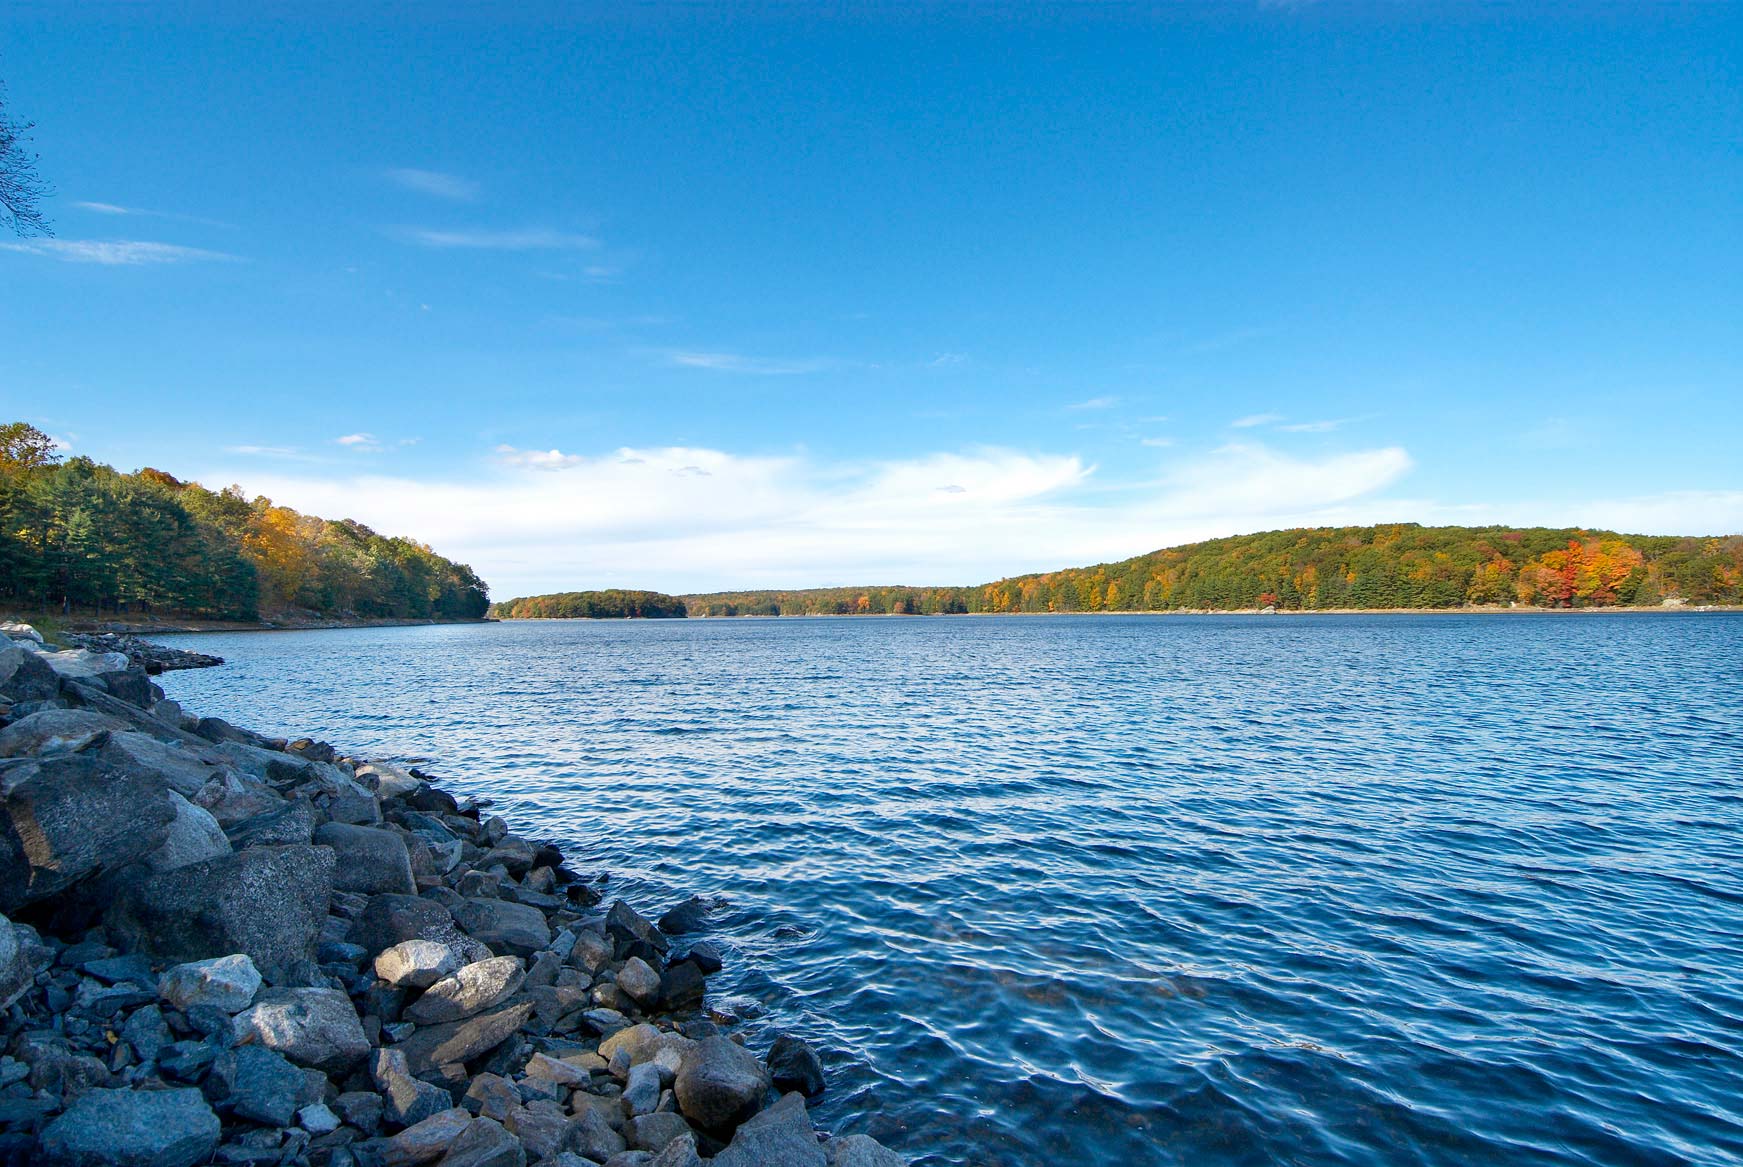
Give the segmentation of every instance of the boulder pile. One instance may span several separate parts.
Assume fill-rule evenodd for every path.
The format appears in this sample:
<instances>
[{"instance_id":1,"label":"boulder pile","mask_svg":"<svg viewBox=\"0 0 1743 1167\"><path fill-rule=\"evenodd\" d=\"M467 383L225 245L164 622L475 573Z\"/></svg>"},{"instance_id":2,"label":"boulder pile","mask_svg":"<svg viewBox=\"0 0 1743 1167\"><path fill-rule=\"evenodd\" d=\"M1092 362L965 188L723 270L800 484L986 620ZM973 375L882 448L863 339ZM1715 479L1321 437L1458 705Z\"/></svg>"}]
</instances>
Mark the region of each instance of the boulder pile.
<instances>
[{"instance_id":1,"label":"boulder pile","mask_svg":"<svg viewBox=\"0 0 1743 1167\"><path fill-rule=\"evenodd\" d=\"M674 940L706 924L697 901L678 905L655 923L570 870L558 848L513 834L505 821L438 788L417 771L345 757L323 742L278 740L180 709L127 654L51 647L25 625L4 625L0 639L0 1164L372 1167L589 1167L899 1167L905 1160L865 1136L828 1137L813 1130L805 1100L823 1090L823 1064L803 1042L785 1036L763 1057L713 1022L702 1006L722 955L712 943Z\"/></svg>"}]
</instances>

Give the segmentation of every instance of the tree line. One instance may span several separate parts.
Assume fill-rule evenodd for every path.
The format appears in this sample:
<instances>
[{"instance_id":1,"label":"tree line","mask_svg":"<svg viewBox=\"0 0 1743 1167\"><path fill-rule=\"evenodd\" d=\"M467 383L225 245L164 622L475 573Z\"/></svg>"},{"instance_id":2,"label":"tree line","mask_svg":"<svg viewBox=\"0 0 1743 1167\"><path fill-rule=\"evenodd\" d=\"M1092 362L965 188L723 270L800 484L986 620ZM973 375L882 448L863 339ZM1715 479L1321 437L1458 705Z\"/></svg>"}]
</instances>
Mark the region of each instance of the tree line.
<instances>
[{"instance_id":1,"label":"tree line","mask_svg":"<svg viewBox=\"0 0 1743 1167\"><path fill-rule=\"evenodd\" d=\"M505 619L580 618L684 618L687 614L686 603L677 597L650 591L608 589L602 590L558 593L512 599L492 605L489 612L492 616Z\"/></svg>"},{"instance_id":2,"label":"tree line","mask_svg":"<svg viewBox=\"0 0 1743 1167\"><path fill-rule=\"evenodd\" d=\"M971 587L872 587L712 593L684 596L691 616L1086 612L1195 610L1448 608L1515 604L1551 608L1724 604L1743 604L1743 536L1705 537L1638 536L1579 529L1389 525L1273 531L1174 547L1114 563L1020 576Z\"/></svg>"},{"instance_id":3,"label":"tree line","mask_svg":"<svg viewBox=\"0 0 1743 1167\"><path fill-rule=\"evenodd\" d=\"M0 603L13 608L71 613L150 614L247 621L298 612L320 617L451 619L483 617L488 607L488 587L467 566L449 561L415 540L385 537L353 520L333 521L302 514L231 486L216 492L152 468L126 474L86 457L61 459L51 438L23 422L0 426Z\"/></svg>"}]
</instances>

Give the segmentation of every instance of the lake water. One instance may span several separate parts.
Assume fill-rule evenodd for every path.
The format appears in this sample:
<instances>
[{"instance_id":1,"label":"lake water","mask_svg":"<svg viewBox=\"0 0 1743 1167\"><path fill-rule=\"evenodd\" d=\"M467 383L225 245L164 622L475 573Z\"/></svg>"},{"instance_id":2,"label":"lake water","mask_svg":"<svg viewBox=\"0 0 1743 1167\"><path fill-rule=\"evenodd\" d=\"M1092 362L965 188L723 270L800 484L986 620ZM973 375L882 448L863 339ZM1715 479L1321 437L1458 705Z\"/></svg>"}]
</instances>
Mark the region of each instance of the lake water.
<instances>
[{"instance_id":1,"label":"lake water","mask_svg":"<svg viewBox=\"0 0 1743 1167\"><path fill-rule=\"evenodd\" d=\"M872 1134L921 1163L1048 1167L1079 1164L1643 1164L1743 1162L1743 616L1635 615L942 618L533 623L165 638L229 657L226 667L162 678L190 708L280 735L313 734L359 754L426 756L451 789L493 798L518 832L556 839L653 915L692 890L728 900L717 922L729 959L714 1001L749 1015L754 1045L784 1027L819 1046L831 1078L818 1123Z\"/></svg>"}]
</instances>

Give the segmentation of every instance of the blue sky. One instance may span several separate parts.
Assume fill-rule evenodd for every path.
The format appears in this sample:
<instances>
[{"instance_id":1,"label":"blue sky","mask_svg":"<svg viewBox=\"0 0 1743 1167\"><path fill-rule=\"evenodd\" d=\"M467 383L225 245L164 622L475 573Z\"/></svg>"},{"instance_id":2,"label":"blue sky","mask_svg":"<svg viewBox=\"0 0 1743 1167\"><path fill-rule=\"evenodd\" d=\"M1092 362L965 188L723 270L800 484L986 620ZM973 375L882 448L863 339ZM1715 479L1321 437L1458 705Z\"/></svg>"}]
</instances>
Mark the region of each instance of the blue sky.
<instances>
[{"instance_id":1,"label":"blue sky","mask_svg":"<svg viewBox=\"0 0 1743 1167\"><path fill-rule=\"evenodd\" d=\"M13 114L33 120L57 238L0 242L0 414L31 419L78 451L129 468L146 464L419 538L472 563L502 595L570 587L962 582L1125 556L1187 539L1288 525L1384 520L1581 524L1692 534L1743 530L1743 64L1743 5L1550 6L1263 3L1196 6L518 5L510 17L476 6L21 4L0 23L0 70Z\"/></svg>"}]
</instances>

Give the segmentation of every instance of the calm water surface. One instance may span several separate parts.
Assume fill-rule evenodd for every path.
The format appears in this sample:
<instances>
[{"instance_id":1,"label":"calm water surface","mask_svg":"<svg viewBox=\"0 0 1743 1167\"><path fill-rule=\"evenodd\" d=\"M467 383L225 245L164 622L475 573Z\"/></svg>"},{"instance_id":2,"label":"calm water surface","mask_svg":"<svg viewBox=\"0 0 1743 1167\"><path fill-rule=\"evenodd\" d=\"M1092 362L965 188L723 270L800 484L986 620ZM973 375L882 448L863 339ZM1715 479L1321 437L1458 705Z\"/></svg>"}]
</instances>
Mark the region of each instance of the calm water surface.
<instances>
[{"instance_id":1,"label":"calm water surface","mask_svg":"<svg viewBox=\"0 0 1743 1167\"><path fill-rule=\"evenodd\" d=\"M555 838L654 912L692 890L725 898L720 1002L749 1015L756 1038L787 1027L820 1046L832 1078L819 1123L870 1133L927 1165L1743 1163L1743 616L1116 617L578 622L188 637L230 664L164 679L190 707L283 735L309 733L356 752L427 757L454 790L492 797L519 831Z\"/></svg>"}]
</instances>

